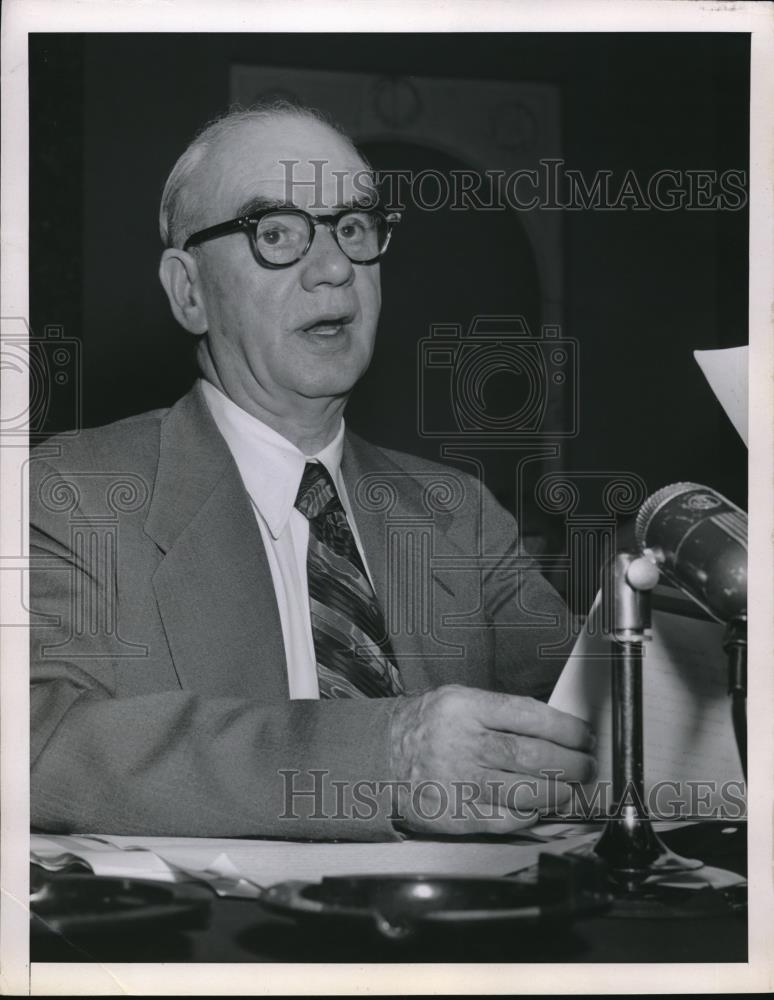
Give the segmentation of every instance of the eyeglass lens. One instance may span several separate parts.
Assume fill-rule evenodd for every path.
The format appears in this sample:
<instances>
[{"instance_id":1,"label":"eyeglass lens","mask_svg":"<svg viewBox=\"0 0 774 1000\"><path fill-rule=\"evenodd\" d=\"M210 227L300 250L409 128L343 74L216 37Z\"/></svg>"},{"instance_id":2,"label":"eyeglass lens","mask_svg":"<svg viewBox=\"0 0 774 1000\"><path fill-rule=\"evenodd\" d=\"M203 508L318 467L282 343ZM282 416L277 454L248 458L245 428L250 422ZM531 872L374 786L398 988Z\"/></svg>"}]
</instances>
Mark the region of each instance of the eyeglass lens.
<instances>
[{"instance_id":1,"label":"eyeglass lens","mask_svg":"<svg viewBox=\"0 0 774 1000\"><path fill-rule=\"evenodd\" d=\"M259 254L267 263L280 265L288 264L300 259L309 242L310 236L309 221L303 216L290 213L276 212L264 216L257 225L255 235L255 245ZM388 227L381 216L367 212L355 211L341 216L337 222L335 232L338 244L344 253L353 261L366 261L377 257L381 252Z\"/></svg>"}]
</instances>

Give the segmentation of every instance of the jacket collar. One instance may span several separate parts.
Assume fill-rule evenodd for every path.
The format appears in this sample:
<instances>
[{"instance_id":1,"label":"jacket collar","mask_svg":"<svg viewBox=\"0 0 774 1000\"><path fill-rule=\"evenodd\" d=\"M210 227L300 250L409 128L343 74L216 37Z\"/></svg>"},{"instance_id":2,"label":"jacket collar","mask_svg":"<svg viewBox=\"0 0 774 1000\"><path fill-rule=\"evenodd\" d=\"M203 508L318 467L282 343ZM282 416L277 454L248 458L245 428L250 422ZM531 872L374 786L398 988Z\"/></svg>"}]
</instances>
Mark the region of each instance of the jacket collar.
<instances>
[{"instance_id":1,"label":"jacket collar","mask_svg":"<svg viewBox=\"0 0 774 1000\"><path fill-rule=\"evenodd\" d=\"M168 551L212 495L225 476L239 476L232 458L210 414L198 382L190 392L183 397L168 411L161 423L158 468L145 530L164 552Z\"/></svg>"},{"instance_id":2,"label":"jacket collar","mask_svg":"<svg viewBox=\"0 0 774 1000\"><path fill-rule=\"evenodd\" d=\"M199 382L170 409L161 422L159 462L145 530L164 552L168 551L216 490L221 487L224 479L241 481L235 462L209 411ZM428 512L424 502L422 484L399 466L383 451L347 429L344 441L341 468L352 508L370 564L374 542L382 541L385 519L398 515L426 519ZM385 487L401 507L385 509ZM374 528L382 528L374 538Z\"/></svg>"},{"instance_id":3,"label":"jacket collar","mask_svg":"<svg viewBox=\"0 0 774 1000\"><path fill-rule=\"evenodd\" d=\"M343 447L344 425L342 420L335 436L327 445L314 455L307 455L271 427L237 405L218 389L203 379L198 384L209 410L235 461L247 492L275 540L282 534L293 510L306 463L316 460L326 467L334 483L338 483L339 472Z\"/></svg>"}]
</instances>

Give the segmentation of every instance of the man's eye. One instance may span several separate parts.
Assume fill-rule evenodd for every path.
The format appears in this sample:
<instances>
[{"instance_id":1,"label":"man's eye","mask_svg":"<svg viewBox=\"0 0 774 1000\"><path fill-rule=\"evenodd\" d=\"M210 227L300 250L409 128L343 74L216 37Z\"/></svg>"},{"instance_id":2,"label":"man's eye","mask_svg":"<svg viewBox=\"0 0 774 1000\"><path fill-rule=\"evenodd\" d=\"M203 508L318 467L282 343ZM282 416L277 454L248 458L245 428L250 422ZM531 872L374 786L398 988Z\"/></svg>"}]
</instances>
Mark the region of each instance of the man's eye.
<instances>
[{"instance_id":1,"label":"man's eye","mask_svg":"<svg viewBox=\"0 0 774 1000\"><path fill-rule=\"evenodd\" d=\"M344 221L339 225L338 230L339 236L347 240L360 239L365 235L367 229L366 220L358 218L353 219L351 218Z\"/></svg>"},{"instance_id":2,"label":"man's eye","mask_svg":"<svg viewBox=\"0 0 774 1000\"><path fill-rule=\"evenodd\" d=\"M287 232L278 228L274 228L261 231L258 235L259 240L269 246L276 246L281 244L283 239L287 239Z\"/></svg>"}]
</instances>

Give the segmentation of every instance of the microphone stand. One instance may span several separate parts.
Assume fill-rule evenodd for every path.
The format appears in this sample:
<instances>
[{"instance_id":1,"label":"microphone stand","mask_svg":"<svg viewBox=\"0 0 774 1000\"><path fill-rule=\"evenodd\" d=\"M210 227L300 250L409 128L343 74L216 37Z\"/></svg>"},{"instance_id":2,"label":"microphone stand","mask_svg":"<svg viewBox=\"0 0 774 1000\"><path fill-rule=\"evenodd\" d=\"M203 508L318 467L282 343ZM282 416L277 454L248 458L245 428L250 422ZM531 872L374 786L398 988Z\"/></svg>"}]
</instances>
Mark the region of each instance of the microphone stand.
<instances>
[{"instance_id":1,"label":"microphone stand","mask_svg":"<svg viewBox=\"0 0 774 1000\"><path fill-rule=\"evenodd\" d=\"M724 638L723 647L728 656L729 674L728 690L731 697L732 721L745 783L747 779L747 736L746 713L747 663L747 618L742 615L729 622Z\"/></svg>"},{"instance_id":2,"label":"microphone stand","mask_svg":"<svg viewBox=\"0 0 774 1000\"><path fill-rule=\"evenodd\" d=\"M611 673L613 724L613 782L614 810L592 851L606 862L611 883L625 894L636 893L645 881L657 876L703 868L702 861L683 858L669 850L654 831L645 802L644 777L642 668L644 643L649 639L651 605L650 592L659 580L659 570L651 561L635 552L619 551L604 570L602 587L603 613L612 613L612 628L609 636L613 646Z\"/></svg>"}]
</instances>

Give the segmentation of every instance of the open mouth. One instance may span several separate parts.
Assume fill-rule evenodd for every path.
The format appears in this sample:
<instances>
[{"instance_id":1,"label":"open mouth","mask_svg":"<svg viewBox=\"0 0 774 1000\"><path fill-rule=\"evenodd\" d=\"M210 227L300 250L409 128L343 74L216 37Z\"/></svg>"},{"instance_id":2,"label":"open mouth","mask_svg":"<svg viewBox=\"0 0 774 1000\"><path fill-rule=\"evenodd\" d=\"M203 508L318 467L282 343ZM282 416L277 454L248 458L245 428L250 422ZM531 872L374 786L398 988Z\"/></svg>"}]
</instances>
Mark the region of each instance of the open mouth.
<instances>
[{"instance_id":1,"label":"open mouth","mask_svg":"<svg viewBox=\"0 0 774 1000\"><path fill-rule=\"evenodd\" d=\"M303 327L303 332L314 335L327 336L333 336L342 332L345 326L351 321L352 317L347 315L329 316L322 317L314 322Z\"/></svg>"},{"instance_id":2,"label":"open mouth","mask_svg":"<svg viewBox=\"0 0 774 1000\"><path fill-rule=\"evenodd\" d=\"M305 328L304 332L310 334L316 335L331 336L340 332L343 328L343 323L330 322L328 321L315 324Z\"/></svg>"}]
</instances>

